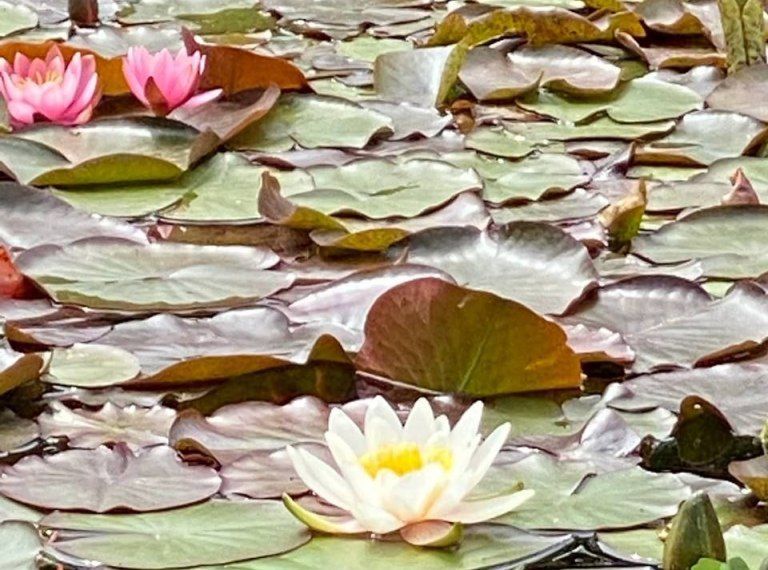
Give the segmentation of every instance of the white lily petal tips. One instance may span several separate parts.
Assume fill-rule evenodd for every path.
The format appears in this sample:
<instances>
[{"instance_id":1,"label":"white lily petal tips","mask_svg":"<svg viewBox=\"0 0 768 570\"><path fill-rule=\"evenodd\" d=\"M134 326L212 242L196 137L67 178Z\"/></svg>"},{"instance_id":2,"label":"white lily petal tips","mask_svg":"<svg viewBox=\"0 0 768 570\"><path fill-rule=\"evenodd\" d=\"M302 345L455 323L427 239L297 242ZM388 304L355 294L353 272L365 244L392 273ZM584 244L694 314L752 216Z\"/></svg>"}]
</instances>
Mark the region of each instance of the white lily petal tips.
<instances>
[{"instance_id":1,"label":"white lily petal tips","mask_svg":"<svg viewBox=\"0 0 768 570\"><path fill-rule=\"evenodd\" d=\"M363 433L341 410L335 409L331 415L326 440L337 465L335 469L303 450L287 449L298 474L313 492L349 515L345 523L307 511L288 497L283 498L290 511L313 530L328 533L364 533L383 534L399 531L405 540L425 546L423 522L471 524L490 520L513 510L533 495L533 491L525 490L483 501L464 500L483 477L501 448L510 430L510 424L501 425L481 444L480 428L483 406L480 401L470 407L452 430L445 416L435 418L427 399L421 399L414 406L404 425L383 397L377 397L368 408ZM447 534L452 527L443 523L442 528ZM444 545L445 540L435 540L433 545ZM461 536L457 531L451 531L451 536Z\"/></svg>"}]
</instances>

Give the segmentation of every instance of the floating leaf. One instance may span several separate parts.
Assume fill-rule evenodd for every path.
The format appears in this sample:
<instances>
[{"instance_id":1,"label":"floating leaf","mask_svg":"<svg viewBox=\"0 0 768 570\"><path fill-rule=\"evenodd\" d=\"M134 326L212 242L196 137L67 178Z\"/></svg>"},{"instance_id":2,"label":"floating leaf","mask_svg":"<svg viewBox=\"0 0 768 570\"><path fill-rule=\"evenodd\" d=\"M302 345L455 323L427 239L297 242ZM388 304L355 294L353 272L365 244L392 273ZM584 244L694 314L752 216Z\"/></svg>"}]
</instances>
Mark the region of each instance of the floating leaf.
<instances>
[{"instance_id":1,"label":"floating leaf","mask_svg":"<svg viewBox=\"0 0 768 570\"><path fill-rule=\"evenodd\" d=\"M663 227L655 233L636 238L633 249L636 253L657 263L669 263L697 259L702 260L706 276L734 279L757 276L768 270L768 261L762 239L768 229L768 206L743 206L739 205L708 208L693 213Z\"/></svg>"},{"instance_id":2,"label":"floating leaf","mask_svg":"<svg viewBox=\"0 0 768 570\"><path fill-rule=\"evenodd\" d=\"M174 446L179 447L191 441L203 448L220 462L229 463L254 451L278 451L290 444L303 443L324 444L323 436L328 424L329 408L317 398L302 397L281 406L265 402L250 402L223 407L207 418L195 410L187 410L180 414L171 431L171 441Z\"/></svg>"},{"instance_id":3,"label":"floating leaf","mask_svg":"<svg viewBox=\"0 0 768 570\"><path fill-rule=\"evenodd\" d=\"M118 221L98 218L79 211L47 192L13 183L0 183L0 242L7 244L14 248L24 249L45 244L58 244L62 245L90 237L108 237L121 238L139 243L147 243L146 234L139 229ZM40 227L46 227L44 234L39 231Z\"/></svg>"},{"instance_id":4,"label":"floating leaf","mask_svg":"<svg viewBox=\"0 0 768 570\"><path fill-rule=\"evenodd\" d=\"M70 386L90 387L94 388L108 386L129 381L140 374L140 364L137 358L130 353L119 348L95 344L77 344L69 348L54 350L50 361L45 380L51 383Z\"/></svg>"},{"instance_id":5,"label":"floating leaf","mask_svg":"<svg viewBox=\"0 0 768 570\"><path fill-rule=\"evenodd\" d=\"M197 506L157 513L130 515L93 515L54 513L45 517L41 522L42 527L56 530L55 538L49 545L56 551L83 559L96 560L120 568L161 569L224 563L278 554L296 548L310 539L307 530L287 512L279 502L257 501L226 502L211 501Z\"/></svg>"},{"instance_id":6,"label":"floating leaf","mask_svg":"<svg viewBox=\"0 0 768 570\"><path fill-rule=\"evenodd\" d=\"M314 347L327 335L335 333L344 340L351 334L342 327L327 323L309 324L302 327L292 327L283 313L273 308L259 307L241 311L228 311L209 318L182 318L171 315L157 315L145 320L127 322L115 326L113 330L99 339L99 343L122 348L136 356L141 364L142 376L135 380L135 384L181 384L227 378L295 364L305 364L310 360ZM161 335L164 341L159 347L157 340Z\"/></svg>"},{"instance_id":7,"label":"floating leaf","mask_svg":"<svg viewBox=\"0 0 768 570\"><path fill-rule=\"evenodd\" d=\"M4 546L2 559L0 559L0 570L36 570L38 567L36 559L42 549L42 544L38 533L32 525L23 522L11 521L0 522L0 541Z\"/></svg>"},{"instance_id":8,"label":"floating leaf","mask_svg":"<svg viewBox=\"0 0 768 570\"><path fill-rule=\"evenodd\" d=\"M522 481L526 489L535 489L536 495L515 511L495 520L523 528L589 530L632 527L675 514L679 502L690 495L690 489L672 474L657 475L635 467L595 475L594 470L589 464L576 462L559 462L547 455L536 453L516 462L494 466L474 493L479 497L502 493L513 481Z\"/></svg>"},{"instance_id":9,"label":"floating leaf","mask_svg":"<svg viewBox=\"0 0 768 570\"><path fill-rule=\"evenodd\" d=\"M550 91L540 91L537 97L526 98L518 101L519 106L529 110L564 121L581 122L604 111L612 119L621 123L638 123L663 120L678 117L701 107L702 99L698 94L686 87L647 78L639 78L626 83L611 96L602 98L576 98L556 94Z\"/></svg>"},{"instance_id":10,"label":"floating leaf","mask_svg":"<svg viewBox=\"0 0 768 570\"><path fill-rule=\"evenodd\" d=\"M289 275L265 270L277 263L277 256L270 250L263 248L200 246L181 244L160 244L142 245L96 240L89 240L63 247L41 247L27 252L17 261L21 270L40 285L57 301L96 308L124 310L177 310L210 307L226 307L246 304L289 286L293 280Z\"/></svg>"},{"instance_id":11,"label":"floating leaf","mask_svg":"<svg viewBox=\"0 0 768 570\"><path fill-rule=\"evenodd\" d=\"M490 292L525 305L540 313L561 314L595 284L596 274L586 249L560 230L544 224L520 222L508 226L497 232L481 232L477 230L461 228L452 229L446 228L429 230L411 238L407 251L407 262L438 268L449 274L460 284L473 289Z\"/></svg>"},{"instance_id":12,"label":"floating leaf","mask_svg":"<svg viewBox=\"0 0 768 570\"><path fill-rule=\"evenodd\" d=\"M108 402L98 411L89 411L85 409L72 410L59 403L52 403L52 411L37 417L41 433L44 438L55 436L66 436L70 447L91 449L107 443L124 443L132 450L155 445L167 444L169 431L177 414L173 410L159 406L148 408L141 408L134 406L120 407Z\"/></svg>"},{"instance_id":13,"label":"floating leaf","mask_svg":"<svg viewBox=\"0 0 768 570\"><path fill-rule=\"evenodd\" d=\"M540 77L540 84L552 90L579 95L593 95L610 93L618 86L621 70L612 64L596 56L572 47L555 45L539 47L524 47L514 51L508 55L514 69L518 72L530 77Z\"/></svg>"},{"instance_id":14,"label":"floating leaf","mask_svg":"<svg viewBox=\"0 0 768 570\"><path fill-rule=\"evenodd\" d=\"M364 148L373 137L392 133L393 125L392 120L386 115L371 109L366 109L353 103L333 98L310 95L289 94L283 96L275 107L268 113L264 119L235 138L230 144L233 148L273 152L288 150L298 145L304 148L333 147Z\"/></svg>"},{"instance_id":15,"label":"floating leaf","mask_svg":"<svg viewBox=\"0 0 768 570\"><path fill-rule=\"evenodd\" d=\"M365 342L357 358L356 364L364 370L428 389L479 396L577 386L580 381L579 361L565 343L565 335L559 327L543 319L522 305L488 293L472 291L435 279L428 278L408 282L389 290L378 299L369 312L365 328Z\"/></svg>"},{"instance_id":16,"label":"floating leaf","mask_svg":"<svg viewBox=\"0 0 768 570\"><path fill-rule=\"evenodd\" d=\"M2 37L28 29L36 27L38 23L38 17L31 9L23 5L13 4L4 1L0 3L0 37Z\"/></svg>"},{"instance_id":17,"label":"floating leaf","mask_svg":"<svg viewBox=\"0 0 768 570\"><path fill-rule=\"evenodd\" d=\"M206 499L218 491L221 482L215 471L209 467L185 465L178 459L174 450L168 447L156 447L134 454L125 444L119 444L114 448L99 447L93 450L71 450L46 457L28 456L3 471L0 481L0 493L21 502L49 509L83 510L101 513L121 508L137 511L152 511L181 506Z\"/></svg>"}]
</instances>

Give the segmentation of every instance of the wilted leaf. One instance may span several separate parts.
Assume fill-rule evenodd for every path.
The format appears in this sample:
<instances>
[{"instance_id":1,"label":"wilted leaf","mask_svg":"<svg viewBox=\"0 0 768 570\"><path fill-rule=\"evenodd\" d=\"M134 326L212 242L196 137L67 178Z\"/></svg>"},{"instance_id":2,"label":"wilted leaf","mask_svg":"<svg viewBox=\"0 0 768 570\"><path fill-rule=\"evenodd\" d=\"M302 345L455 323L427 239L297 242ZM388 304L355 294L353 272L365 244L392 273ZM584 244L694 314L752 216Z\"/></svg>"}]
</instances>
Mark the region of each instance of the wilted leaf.
<instances>
[{"instance_id":1,"label":"wilted leaf","mask_svg":"<svg viewBox=\"0 0 768 570\"><path fill-rule=\"evenodd\" d=\"M577 386L581 382L578 360L565 343L565 335L558 326L548 322L523 306L488 293L471 291L436 279L419 279L390 289L378 299L369 312L365 328L365 342L355 362L363 370L428 389L469 394L476 396L530 391Z\"/></svg>"},{"instance_id":2,"label":"wilted leaf","mask_svg":"<svg viewBox=\"0 0 768 570\"><path fill-rule=\"evenodd\" d=\"M718 2L728 55L728 64L729 72L734 72L745 66L766 62L764 30L764 10L761 2L753 0L718 0Z\"/></svg>"}]
</instances>

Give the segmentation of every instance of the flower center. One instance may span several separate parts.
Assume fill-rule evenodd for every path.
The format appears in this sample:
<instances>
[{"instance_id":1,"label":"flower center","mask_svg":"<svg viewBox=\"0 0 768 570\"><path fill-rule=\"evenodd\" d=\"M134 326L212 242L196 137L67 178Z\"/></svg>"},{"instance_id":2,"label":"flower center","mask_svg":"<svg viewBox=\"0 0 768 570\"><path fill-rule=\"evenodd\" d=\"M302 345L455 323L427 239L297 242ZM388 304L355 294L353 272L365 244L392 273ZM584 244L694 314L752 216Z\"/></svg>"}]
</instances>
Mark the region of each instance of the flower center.
<instances>
[{"instance_id":1,"label":"flower center","mask_svg":"<svg viewBox=\"0 0 768 570\"><path fill-rule=\"evenodd\" d=\"M33 75L26 77L21 77L16 80L16 84L23 87L26 83L34 83L40 85L47 83L61 83L63 76L55 70L48 70L43 74L42 72L38 72Z\"/></svg>"},{"instance_id":2,"label":"flower center","mask_svg":"<svg viewBox=\"0 0 768 570\"><path fill-rule=\"evenodd\" d=\"M387 469L399 476L418 470L431 463L437 463L446 471L451 469L453 462L452 450L443 446L435 446L421 449L416 443L404 443L385 445L374 451L369 451L360 457L360 463L371 477L375 477L382 469Z\"/></svg>"}]
</instances>

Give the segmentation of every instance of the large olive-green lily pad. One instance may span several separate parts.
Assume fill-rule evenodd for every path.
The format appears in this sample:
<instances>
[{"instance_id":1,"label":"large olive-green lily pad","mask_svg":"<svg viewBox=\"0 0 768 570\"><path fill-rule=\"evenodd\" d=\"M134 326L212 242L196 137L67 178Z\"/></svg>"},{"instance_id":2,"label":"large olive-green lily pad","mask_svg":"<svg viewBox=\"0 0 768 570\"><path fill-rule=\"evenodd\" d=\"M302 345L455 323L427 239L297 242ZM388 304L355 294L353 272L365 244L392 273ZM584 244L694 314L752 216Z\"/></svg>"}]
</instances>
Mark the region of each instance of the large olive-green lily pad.
<instances>
[{"instance_id":1,"label":"large olive-green lily pad","mask_svg":"<svg viewBox=\"0 0 768 570\"><path fill-rule=\"evenodd\" d=\"M565 534L545 536L529 533L516 529L506 529L502 526L485 524L467 527L461 543L454 549L437 549L414 547L402 541L388 541L319 536L303 547L276 557L209 568L204 570L300 570L330 566L338 567L343 559L343 568L367 568L371 570L389 570L393 568L417 568L421 570L441 570L448 568L459 570L473 570L517 563L532 563L568 546L572 541L572 536Z\"/></svg>"},{"instance_id":2,"label":"large olive-green lily pad","mask_svg":"<svg viewBox=\"0 0 768 570\"><path fill-rule=\"evenodd\" d=\"M0 38L18 32L36 27L38 23L38 18L35 12L26 6L2 1L0 4Z\"/></svg>"},{"instance_id":3,"label":"large olive-green lily pad","mask_svg":"<svg viewBox=\"0 0 768 570\"><path fill-rule=\"evenodd\" d=\"M173 121L157 118L136 118L132 119L107 119L76 127L43 124L12 135L0 137L0 163L21 182L37 185L57 185L64 186L171 179L178 177L211 148L213 143L194 129ZM28 163L29 157L34 157L33 164Z\"/></svg>"},{"instance_id":4,"label":"large olive-green lily pad","mask_svg":"<svg viewBox=\"0 0 768 570\"><path fill-rule=\"evenodd\" d=\"M358 213L370 218L379 219L391 217L413 217L443 204L462 192L480 189L481 181L471 169L458 168L447 163L435 160L412 160L392 162L379 159L368 159L337 167L321 166L308 169L314 183L314 189L308 191L283 188L283 194L298 205L314 209L325 214Z\"/></svg>"},{"instance_id":5,"label":"large olive-green lily pad","mask_svg":"<svg viewBox=\"0 0 768 570\"><path fill-rule=\"evenodd\" d=\"M294 281L290 275L267 271L279 261L273 251L261 248L214 246L200 246L185 244L153 244L146 246L123 242L114 242L96 239L83 241L64 247L42 246L26 252L17 260L21 271L34 280L59 302L104 309L131 310L176 310L209 307L229 307L247 304L287 287Z\"/></svg>"},{"instance_id":6,"label":"large olive-green lily pad","mask_svg":"<svg viewBox=\"0 0 768 570\"><path fill-rule=\"evenodd\" d=\"M602 547L613 555L622 556L637 562L639 557L650 562L659 563L663 556L663 548L664 544L660 538L658 529L639 529L614 532L604 532L597 534Z\"/></svg>"},{"instance_id":7,"label":"large olive-green lily pad","mask_svg":"<svg viewBox=\"0 0 768 570\"><path fill-rule=\"evenodd\" d=\"M58 197L79 208L103 215L127 217L140 217L160 212L165 220L196 222L226 222L247 220L254 221L259 219L258 199L262 173L268 171L263 166L255 165L237 153L217 153L211 158L188 171L176 180L165 183L117 184L63 189L55 192ZM271 173L287 186L310 189L312 185L311 179L305 172L298 171L275 171Z\"/></svg>"},{"instance_id":8,"label":"large olive-green lily pad","mask_svg":"<svg viewBox=\"0 0 768 570\"><path fill-rule=\"evenodd\" d=\"M534 149L534 144L526 140L522 137L514 134L504 128L494 127L481 127L475 129L466 136L465 143L465 147L471 149L491 155L508 158L521 158L531 153Z\"/></svg>"},{"instance_id":9,"label":"large olive-green lily pad","mask_svg":"<svg viewBox=\"0 0 768 570\"><path fill-rule=\"evenodd\" d=\"M676 163L695 166L708 165L720 159L740 156L765 138L767 130L764 124L750 117L731 112L707 110L687 114L680 121L673 132L662 138L646 144L636 151L635 160L641 163Z\"/></svg>"},{"instance_id":10,"label":"large olive-green lily pad","mask_svg":"<svg viewBox=\"0 0 768 570\"><path fill-rule=\"evenodd\" d=\"M365 342L357 357L357 365L365 371L432 390L483 396L577 386L581 382L578 359L566 343L565 333L556 325L544 319L524 306L489 293L469 290L434 278L425 278L408 282L390 289L377 299L368 314L365 327Z\"/></svg>"},{"instance_id":11,"label":"large olive-green lily pad","mask_svg":"<svg viewBox=\"0 0 768 570\"><path fill-rule=\"evenodd\" d=\"M623 123L642 123L676 118L694 110L700 109L703 103L702 97L689 88L679 85L642 77L628 82L609 97L579 98L560 95L548 90L541 90L538 95L519 100L517 104L525 109L561 120L577 123L604 112L613 120Z\"/></svg>"},{"instance_id":12,"label":"large olive-green lily pad","mask_svg":"<svg viewBox=\"0 0 768 570\"><path fill-rule=\"evenodd\" d=\"M478 497L501 493L510 488L511 482L522 481L526 488L536 490L536 495L516 510L495 520L521 528L589 530L629 528L674 515L680 502L691 495L690 488L673 475L652 473L636 467L596 474L594 467L587 463L559 461L547 455L536 453L517 462L493 466L474 494Z\"/></svg>"},{"instance_id":13,"label":"large olive-green lily pad","mask_svg":"<svg viewBox=\"0 0 768 570\"><path fill-rule=\"evenodd\" d=\"M12 521L0 522L0 542L3 546L3 551L0 557L0 570L37 570L36 558L42 549L42 545L39 534L33 526L24 522Z\"/></svg>"},{"instance_id":14,"label":"large olive-green lily pad","mask_svg":"<svg viewBox=\"0 0 768 570\"><path fill-rule=\"evenodd\" d=\"M309 532L277 501L210 501L197 506L156 513L129 515L95 515L52 513L40 522L44 528L56 530L56 534L50 545L55 551L89 560L95 560L116 568L160 569L225 563L275 555L295 548L310 540Z\"/></svg>"},{"instance_id":15,"label":"large olive-green lily pad","mask_svg":"<svg viewBox=\"0 0 768 570\"><path fill-rule=\"evenodd\" d=\"M578 188L573 192L563 196L556 197L552 199L526 203L521 205L496 209L491 212L495 224L504 224L519 221L537 221L556 222L582 220L594 217L597 213L609 204L609 200L599 193Z\"/></svg>"},{"instance_id":16,"label":"large olive-green lily pad","mask_svg":"<svg viewBox=\"0 0 768 570\"><path fill-rule=\"evenodd\" d=\"M458 284L478 290L488 291L523 304L540 313L562 313L596 283L597 274L585 247L561 230L546 224L518 222L494 232L485 232L468 228L445 228L429 230L416 235L410 240L407 250L407 262L438 268L450 274Z\"/></svg>"},{"instance_id":17,"label":"large olive-green lily pad","mask_svg":"<svg viewBox=\"0 0 768 570\"><path fill-rule=\"evenodd\" d=\"M654 233L639 236L633 243L634 252L657 263L672 263L695 259L702 260L706 276L733 279L755 277L768 271L768 253L765 247L765 241L768 230L768 206L720 206L697 211L663 227Z\"/></svg>"},{"instance_id":18,"label":"large olive-green lily pad","mask_svg":"<svg viewBox=\"0 0 768 570\"><path fill-rule=\"evenodd\" d=\"M375 136L391 134L393 127L392 120L386 115L345 100L308 94L287 94L282 96L278 103L261 121L247 129L230 142L230 146L237 149L276 152L288 150L297 145L304 148L333 147L362 148Z\"/></svg>"},{"instance_id":19,"label":"large olive-green lily pad","mask_svg":"<svg viewBox=\"0 0 768 570\"><path fill-rule=\"evenodd\" d=\"M405 40L386 38L378 38L366 35L362 35L348 41L339 43L336 47L336 52L339 54L355 60L373 63L380 54L393 52L413 50L413 44Z\"/></svg>"}]
</instances>

